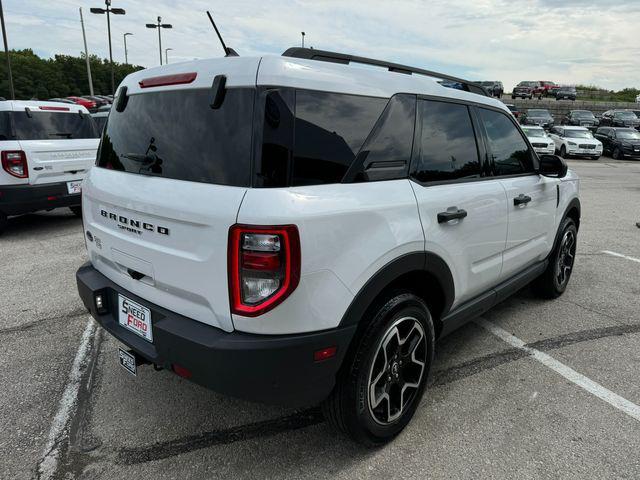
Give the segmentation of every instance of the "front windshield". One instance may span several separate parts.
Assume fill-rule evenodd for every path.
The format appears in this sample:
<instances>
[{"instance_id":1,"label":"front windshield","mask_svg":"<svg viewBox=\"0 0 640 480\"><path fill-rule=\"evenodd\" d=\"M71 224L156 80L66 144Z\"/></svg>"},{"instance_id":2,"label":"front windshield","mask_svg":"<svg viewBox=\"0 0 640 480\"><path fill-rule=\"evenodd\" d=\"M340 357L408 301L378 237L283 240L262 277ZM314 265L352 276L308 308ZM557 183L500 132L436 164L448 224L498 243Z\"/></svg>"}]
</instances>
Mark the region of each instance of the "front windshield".
<instances>
[{"instance_id":1,"label":"front windshield","mask_svg":"<svg viewBox=\"0 0 640 480\"><path fill-rule=\"evenodd\" d=\"M628 140L640 140L640 132L629 130L626 131L622 130L618 130L616 133L617 137L621 139Z\"/></svg>"},{"instance_id":2,"label":"front windshield","mask_svg":"<svg viewBox=\"0 0 640 480\"><path fill-rule=\"evenodd\" d=\"M595 118L592 112L588 111L574 111L571 115L577 118L587 118L592 119L590 118Z\"/></svg>"},{"instance_id":3,"label":"front windshield","mask_svg":"<svg viewBox=\"0 0 640 480\"><path fill-rule=\"evenodd\" d=\"M525 133L527 137L538 138L542 138L546 136L544 130L542 129L526 128L522 128Z\"/></svg>"},{"instance_id":4,"label":"front windshield","mask_svg":"<svg viewBox=\"0 0 640 480\"><path fill-rule=\"evenodd\" d=\"M528 110L528 115L534 117L550 117L550 115L549 111L542 109L532 109Z\"/></svg>"},{"instance_id":5,"label":"front windshield","mask_svg":"<svg viewBox=\"0 0 640 480\"><path fill-rule=\"evenodd\" d=\"M617 112L613 115L617 118L628 120L637 119L636 115L632 112Z\"/></svg>"},{"instance_id":6,"label":"front windshield","mask_svg":"<svg viewBox=\"0 0 640 480\"><path fill-rule=\"evenodd\" d=\"M589 139L593 138L592 134L588 131L576 130L565 130L565 137L570 138L585 139Z\"/></svg>"},{"instance_id":7,"label":"front windshield","mask_svg":"<svg viewBox=\"0 0 640 480\"><path fill-rule=\"evenodd\" d=\"M537 82L532 82L524 81L519 84L519 86L532 87L533 87L537 86Z\"/></svg>"}]
</instances>

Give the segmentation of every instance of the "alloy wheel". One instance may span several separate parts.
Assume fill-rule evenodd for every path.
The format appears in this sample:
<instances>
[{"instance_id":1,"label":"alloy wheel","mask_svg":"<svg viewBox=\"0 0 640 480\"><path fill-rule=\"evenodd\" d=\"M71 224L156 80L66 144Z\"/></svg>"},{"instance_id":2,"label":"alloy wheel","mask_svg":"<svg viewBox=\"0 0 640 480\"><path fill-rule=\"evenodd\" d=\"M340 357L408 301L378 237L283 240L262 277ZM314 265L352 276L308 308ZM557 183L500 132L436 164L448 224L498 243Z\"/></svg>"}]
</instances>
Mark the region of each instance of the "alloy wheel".
<instances>
[{"instance_id":1,"label":"alloy wheel","mask_svg":"<svg viewBox=\"0 0 640 480\"><path fill-rule=\"evenodd\" d=\"M369 409L372 416L376 422L382 425L388 425L399 419L415 399L417 393L424 374L427 360L427 339L421 323L415 317L404 317L395 321L386 331L379 343L369 372L368 385Z\"/></svg>"},{"instance_id":2,"label":"alloy wheel","mask_svg":"<svg viewBox=\"0 0 640 480\"><path fill-rule=\"evenodd\" d=\"M559 288L565 287L571 274L575 258L576 244L576 239L575 234L572 230L568 230L564 233L560 247L556 267L556 280Z\"/></svg>"}]
</instances>

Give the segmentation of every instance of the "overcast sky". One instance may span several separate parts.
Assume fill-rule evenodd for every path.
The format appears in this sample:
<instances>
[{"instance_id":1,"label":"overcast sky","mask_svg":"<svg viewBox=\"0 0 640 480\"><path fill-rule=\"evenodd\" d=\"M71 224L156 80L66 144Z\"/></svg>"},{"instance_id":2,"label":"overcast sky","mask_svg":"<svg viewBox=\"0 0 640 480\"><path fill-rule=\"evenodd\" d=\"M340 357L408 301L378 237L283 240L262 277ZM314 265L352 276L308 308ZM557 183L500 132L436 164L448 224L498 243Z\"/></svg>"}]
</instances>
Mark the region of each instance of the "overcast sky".
<instances>
[{"instance_id":1,"label":"overcast sky","mask_svg":"<svg viewBox=\"0 0 640 480\"><path fill-rule=\"evenodd\" d=\"M400 1L306 0L291 1L271 0L179 0L113 0L113 6L126 9L126 16L112 16L112 35L115 61L124 61L123 32L134 33L128 38L129 62L146 66L159 64L157 31L145 28L145 23L154 23L159 15L163 22L173 24L173 30L163 30L163 48L170 47L169 62L222 55L222 50L204 12L210 8L227 43L241 55L280 54L288 47L300 45L300 31L306 31L306 44L315 48L348 52L438 70L470 79L502 80L508 90L520 80L551 80L561 83L595 84L610 89L640 86L639 36L640 0L404 0ZM78 7L83 7L89 52L108 58L106 17L89 13L89 7L104 7L104 1L60 0L4 0L4 9L10 49L32 48L39 56L50 57L57 53L79 55L83 47Z\"/></svg>"}]
</instances>

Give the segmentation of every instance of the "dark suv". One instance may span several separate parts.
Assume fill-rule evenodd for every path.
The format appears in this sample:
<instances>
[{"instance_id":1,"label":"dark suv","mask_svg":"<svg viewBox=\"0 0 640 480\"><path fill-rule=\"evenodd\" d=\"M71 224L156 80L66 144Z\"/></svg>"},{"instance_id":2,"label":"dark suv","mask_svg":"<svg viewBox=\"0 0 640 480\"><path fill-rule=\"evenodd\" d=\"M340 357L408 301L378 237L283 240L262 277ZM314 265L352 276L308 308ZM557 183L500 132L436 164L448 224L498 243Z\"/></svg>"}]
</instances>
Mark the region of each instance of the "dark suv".
<instances>
[{"instance_id":1,"label":"dark suv","mask_svg":"<svg viewBox=\"0 0 640 480\"><path fill-rule=\"evenodd\" d=\"M503 85L501 81L481 81L476 83L480 85L486 89L490 95L499 98L503 95L504 91Z\"/></svg>"},{"instance_id":2,"label":"dark suv","mask_svg":"<svg viewBox=\"0 0 640 480\"><path fill-rule=\"evenodd\" d=\"M625 127L636 128L636 129L640 127L640 120L633 111L627 110L608 110L610 111L604 112L600 121L600 126Z\"/></svg>"},{"instance_id":3,"label":"dark suv","mask_svg":"<svg viewBox=\"0 0 640 480\"><path fill-rule=\"evenodd\" d=\"M567 86L563 86L556 90L556 100L560 100L565 99L575 101L577 96L577 92L575 87Z\"/></svg>"},{"instance_id":4,"label":"dark suv","mask_svg":"<svg viewBox=\"0 0 640 480\"><path fill-rule=\"evenodd\" d=\"M562 120L562 125L579 126L583 126L588 128L591 130L595 130L599 125L599 121L591 111L587 110L570 110L565 116Z\"/></svg>"},{"instance_id":5,"label":"dark suv","mask_svg":"<svg viewBox=\"0 0 640 480\"><path fill-rule=\"evenodd\" d=\"M599 127L594 136L603 143L603 153L610 154L615 159L623 159L626 157L640 158L640 132L630 128Z\"/></svg>"},{"instance_id":6,"label":"dark suv","mask_svg":"<svg viewBox=\"0 0 640 480\"><path fill-rule=\"evenodd\" d=\"M548 109L527 109L519 118L521 125L531 125L540 126L547 129L551 128L554 124L554 118L551 114Z\"/></svg>"}]
</instances>

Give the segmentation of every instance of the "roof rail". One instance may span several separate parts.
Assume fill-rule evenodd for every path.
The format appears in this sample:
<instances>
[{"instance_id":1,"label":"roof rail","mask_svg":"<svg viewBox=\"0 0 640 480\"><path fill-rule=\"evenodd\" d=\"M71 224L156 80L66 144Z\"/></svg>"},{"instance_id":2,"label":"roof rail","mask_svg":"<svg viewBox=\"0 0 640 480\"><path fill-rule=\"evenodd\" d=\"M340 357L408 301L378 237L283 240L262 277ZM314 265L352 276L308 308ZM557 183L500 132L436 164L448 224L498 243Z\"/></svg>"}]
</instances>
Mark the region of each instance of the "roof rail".
<instances>
[{"instance_id":1,"label":"roof rail","mask_svg":"<svg viewBox=\"0 0 640 480\"><path fill-rule=\"evenodd\" d=\"M478 94L485 96L489 96L488 92L481 86L472 82L445 74L395 63L347 54L313 49L311 48L291 47L284 52L281 56L296 58L308 59L343 64L350 64L351 62L387 68L389 71L406 74L419 74L461 84L463 90Z\"/></svg>"}]
</instances>

